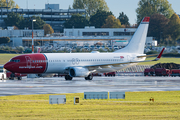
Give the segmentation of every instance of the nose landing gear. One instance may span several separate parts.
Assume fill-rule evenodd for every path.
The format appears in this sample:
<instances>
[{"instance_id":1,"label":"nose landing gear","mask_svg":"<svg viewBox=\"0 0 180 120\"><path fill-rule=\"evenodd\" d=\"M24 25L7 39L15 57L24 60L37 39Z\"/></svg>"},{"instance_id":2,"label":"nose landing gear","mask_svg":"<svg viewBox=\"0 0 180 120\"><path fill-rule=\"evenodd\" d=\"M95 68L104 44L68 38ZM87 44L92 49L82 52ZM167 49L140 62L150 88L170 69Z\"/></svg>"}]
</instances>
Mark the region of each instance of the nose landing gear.
<instances>
[{"instance_id":1,"label":"nose landing gear","mask_svg":"<svg viewBox=\"0 0 180 120\"><path fill-rule=\"evenodd\" d=\"M9 80L14 80L15 76L18 80L22 80L22 77L20 76L15 75L15 73L11 73L11 76L10 74Z\"/></svg>"},{"instance_id":2,"label":"nose landing gear","mask_svg":"<svg viewBox=\"0 0 180 120\"><path fill-rule=\"evenodd\" d=\"M89 75L86 77L85 76L85 80L92 80L93 79L93 75L91 74Z\"/></svg>"},{"instance_id":3,"label":"nose landing gear","mask_svg":"<svg viewBox=\"0 0 180 120\"><path fill-rule=\"evenodd\" d=\"M9 76L9 80L14 80L15 74L16 73L11 73L10 78Z\"/></svg>"},{"instance_id":4,"label":"nose landing gear","mask_svg":"<svg viewBox=\"0 0 180 120\"><path fill-rule=\"evenodd\" d=\"M65 80L72 80L74 78L69 75L65 75Z\"/></svg>"}]
</instances>

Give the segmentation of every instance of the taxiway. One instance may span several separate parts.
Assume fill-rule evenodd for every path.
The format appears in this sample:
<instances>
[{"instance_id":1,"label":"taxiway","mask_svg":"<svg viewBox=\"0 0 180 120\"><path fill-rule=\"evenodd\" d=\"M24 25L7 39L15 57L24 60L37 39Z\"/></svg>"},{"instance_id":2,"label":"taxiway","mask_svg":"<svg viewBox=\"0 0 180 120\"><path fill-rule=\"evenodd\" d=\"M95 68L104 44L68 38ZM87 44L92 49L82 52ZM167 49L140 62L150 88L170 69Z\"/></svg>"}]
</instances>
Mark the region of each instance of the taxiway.
<instances>
[{"instance_id":1,"label":"taxiway","mask_svg":"<svg viewBox=\"0 0 180 120\"><path fill-rule=\"evenodd\" d=\"M66 81L65 82L64 77L54 78L36 78L32 79L28 78L24 78L20 81L16 80L6 80L0 81L0 96L18 95L39 94L49 94L70 93L75 93L92 92L96 92L107 91L111 92L124 91L176 91L180 90L180 78L178 77L142 77L144 76L136 77L118 76L116 77L94 77L92 81L87 81L83 79L85 78L75 78L71 81Z\"/></svg>"}]
</instances>

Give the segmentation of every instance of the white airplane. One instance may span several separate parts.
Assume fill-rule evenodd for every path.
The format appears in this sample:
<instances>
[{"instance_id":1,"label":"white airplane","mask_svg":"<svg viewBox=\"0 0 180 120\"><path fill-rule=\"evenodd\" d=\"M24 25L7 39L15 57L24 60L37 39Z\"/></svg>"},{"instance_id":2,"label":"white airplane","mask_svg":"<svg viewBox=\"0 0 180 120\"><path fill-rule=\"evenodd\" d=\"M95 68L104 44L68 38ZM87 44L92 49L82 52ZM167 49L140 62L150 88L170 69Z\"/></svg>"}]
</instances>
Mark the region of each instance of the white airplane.
<instances>
[{"instance_id":1,"label":"white airplane","mask_svg":"<svg viewBox=\"0 0 180 120\"><path fill-rule=\"evenodd\" d=\"M38 74L40 74L38 75L57 73L61 74L65 74L65 79L68 80L72 80L73 77L85 77L86 80L92 80L93 78L92 72L93 73L102 73L118 71L119 70L129 66L134 65L140 62L149 62L145 61L146 57L146 54L143 54L144 52L145 43L148 29L149 22L150 18L149 17L145 17L142 21L129 43L126 47L116 51L112 53L101 53L97 52L87 53L44 53L26 54L14 57L8 62L4 65L4 68L14 73ZM150 61L155 61L159 60L164 50L164 48L156 59Z\"/></svg>"}]
</instances>

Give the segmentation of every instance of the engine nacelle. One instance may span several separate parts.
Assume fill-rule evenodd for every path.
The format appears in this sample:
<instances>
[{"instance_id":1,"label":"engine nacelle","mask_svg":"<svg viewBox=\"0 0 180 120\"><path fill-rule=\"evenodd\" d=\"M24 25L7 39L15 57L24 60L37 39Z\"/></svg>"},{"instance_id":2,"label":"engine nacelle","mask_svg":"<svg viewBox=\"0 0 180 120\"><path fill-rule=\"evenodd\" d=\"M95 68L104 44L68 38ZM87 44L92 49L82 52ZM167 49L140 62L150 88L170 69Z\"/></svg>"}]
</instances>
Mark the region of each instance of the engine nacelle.
<instances>
[{"instance_id":1,"label":"engine nacelle","mask_svg":"<svg viewBox=\"0 0 180 120\"><path fill-rule=\"evenodd\" d=\"M90 73L90 72L87 68L79 67L71 67L69 71L69 75L72 77L87 77Z\"/></svg>"}]
</instances>

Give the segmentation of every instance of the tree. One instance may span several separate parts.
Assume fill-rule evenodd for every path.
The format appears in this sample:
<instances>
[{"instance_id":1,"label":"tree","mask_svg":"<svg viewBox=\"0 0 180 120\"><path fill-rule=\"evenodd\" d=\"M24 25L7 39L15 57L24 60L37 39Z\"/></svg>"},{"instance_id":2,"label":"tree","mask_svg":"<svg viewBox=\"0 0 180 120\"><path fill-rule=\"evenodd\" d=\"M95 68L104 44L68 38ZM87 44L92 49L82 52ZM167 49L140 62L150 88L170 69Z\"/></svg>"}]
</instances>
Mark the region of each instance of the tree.
<instances>
[{"instance_id":1,"label":"tree","mask_svg":"<svg viewBox=\"0 0 180 120\"><path fill-rule=\"evenodd\" d=\"M8 37L0 37L0 44L5 44L10 42L10 38Z\"/></svg>"},{"instance_id":2,"label":"tree","mask_svg":"<svg viewBox=\"0 0 180 120\"><path fill-rule=\"evenodd\" d=\"M170 35L173 40L176 40L180 38L180 18L179 17L175 12L170 19L170 20L168 24L168 28L165 29L168 29L168 33L166 34Z\"/></svg>"},{"instance_id":3,"label":"tree","mask_svg":"<svg viewBox=\"0 0 180 120\"><path fill-rule=\"evenodd\" d=\"M15 4L14 0L9 0L8 5L8 6L10 9L14 8L18 8L20 7L16 4ZM0 7L7 7L7 5L6 0L0 0Z\"/></svg>"},{"instance_id":4,"label":"tree","mask_svg":"<svg viewBox=\"0 0 180 120\"><path fill-rule=\"evenodd\" d=\"M32 21L30 20L35 19L36 20L33 24L34 29L43 29L43 26L47 23L43 22L45 21L43 20L38 16L36 16L38 17L34 16L30 18L26 18L23 23L25 26L26 27L30 29L32 29Z\"/></svg>"},{"instance_id":5,"label":"tree","mask_svg":"<svg viewBox=\"0 0 180 120\"><path fill-rule=\"evenodd\" d=\"M55 33L54 32L54 31L50 25L49 24L45 24L43 27L44 31L44 35L49 34Z\"/></svg>"},{"instance_id":6,"label":"tree","mask_svg":"<svg viewBox=\"0 0 180 120\"><path fill-rule=\"evenodd\" d=\"M73 9L86 9L86 11L89 17L90 16L94 14L99 10L105 11L109 11L109 9L106 2L104 1L106 0L74 0L73 7Z\"/></svg>"},{"instance_id":7,"label":"tree","mask_svg":"<svg viewBox=\"0 0 180 120\"><path fill-rule=\"evenodd\" d=\"M167 1L169 0L140 0L138 4L139 7L136 9L137 17L137 23L140 23L142 19L146 16L150 16L156 13L162 14L163 15L167 18L169 18L174 14L174 10L172 9L171 4Z\"/></svg>"},{"instance_id":8,"label":"tree","mask_svg":"<svg viewBox=\"0 0 180 120\"><path fill-rule=\"evenodd\" d=\"M125 15L123 11L122 14L121 12L118 18L120 20L121 24L126 26L130 26L129 19L126 14Z\"/></svg>"},{"instance_id":9,"label":"tree","mask_svg":"<svg viewBox=\"0 0 180 120\"><path fill-rule=\"evenodd\" d=\"M36 17L34 16L31 18L25 18L21 15L19 13L15 13L13 12L11 13L10 13L6 16L8 17L4 19L4 20L6 24L6 26L15 26L20 29L24 29L26 27L30 29L32 29L32 23L31 19L36 19L36 22L34 22L34 29L43 29L43 27L45 23L40 17Z\"/></svg>"},{"instance_id":10,"label":"tree","mask_svg":"<svg viewBox=\"0 0 180 120\"><path fill-rule=\"evenodd\" d=\"M77 28L84 28L84 27L89 25L88 22L88 20L84 17L78 14L79 15L72 15L71 19L65 22L64 25L65 28L74 28L72 27Z\"/></svg>"},{"instance_id":11,"label":"tree","mask_svg":"<svg viewBox=\"0 0 180 120\"><path fill-rule=\"evenodd\" d=\"M23 53L24 49L24 47L20 46L18 47L16 47L17 52L22 53Z\"/></svg>"},{"instance_id":12,"label":"tree","mask_svg":"<svg viewBox=\"0 0 180 120\"><path fill-rule=\"evenodd\" d=\"M84 0L74 0L73 5L73 9L85 9Z\"/></svg>"},{"instance_id":13,"label":"tree","mask_svg":"<svg viewBox=\"0 0 180 120\"><path fill-rule=\"evenodd\" d=\"M104 25L106 20L109 15L112 15L112 12L110 12L98 10L96 13L97 14L92 15L90 18L90 24L91 26L95 26L96 28L100 28Z\"/></svg>"},{"instance_id":14,"label":"tree","mask_svg":"<svg viewBox=\"0 0 180 120\"><path fill-rule=\"evenodd\" d=\"M169 19L167 19L164 15L160 14L156 14L158 13L155 14L150 17L149 29L148 32L148 36L151 36L155 37L158 41L158 43L162 43L161 44L165 42L160 40L167 38L165 37L168 37L164 35L166 35L167 26L169 21Z\"/></svg>"},{"instance_id":15,"label":"tree","mask_svg":"<svg viewBox=\"0 0 180 120\"><path fill-rule=\"evenodd\" d=\"M22 23L24 20L23 16L21 16L18 12L17 14L13 12L11 13L10 13L6 16L8 17L4 19L4 20L6 24L6 26L16 26L17 28L21 28L22 24Z\"/></svg>"},{"instance_id":16,"label":"tree","mask_svg":"<svg viewBox=\"0 0 180 120\"><path fill-rule=\"evenodd\" d=\"M122 27L121 24L120 20L115 18L113 15L109 15L111 16L107 16L109 17L107 18L105 24L101 27L104 28L121 28Z\"/></svg>"}]
</instances>

